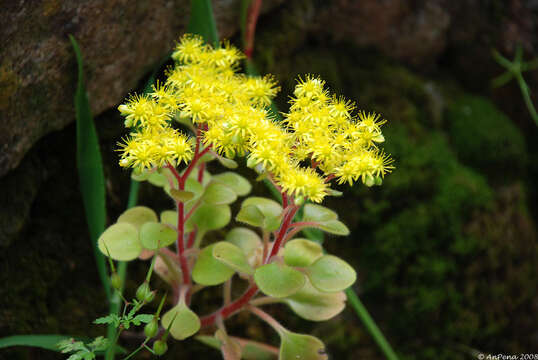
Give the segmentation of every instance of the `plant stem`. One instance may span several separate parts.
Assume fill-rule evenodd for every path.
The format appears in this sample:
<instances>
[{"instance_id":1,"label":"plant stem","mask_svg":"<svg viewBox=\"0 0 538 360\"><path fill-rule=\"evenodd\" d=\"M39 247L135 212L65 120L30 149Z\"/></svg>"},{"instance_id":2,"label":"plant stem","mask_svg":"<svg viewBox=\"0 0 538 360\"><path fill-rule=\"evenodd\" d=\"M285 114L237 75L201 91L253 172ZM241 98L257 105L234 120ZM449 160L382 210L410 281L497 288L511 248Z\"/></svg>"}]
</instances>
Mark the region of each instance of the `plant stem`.
<instances>
[{"instance_id":1,"label":"plant stem","mask_svg":"<svg viewBox=\"0 0 538 360\"><path fill-rule=\"evenodd\" d=\"M285 330L285 329L278 321L268 314L259 308L252 306L248 306L248 310L270 325L277 333L282 334L283 330Z\"/></svg>"},{"instance_id":2,"label":"plant stem","mask_svg":"<svg viewBox=\"0 0 538 360\"><path fill-rule=\"evenodd\" d=\"M245 38L245 54L248 59L252 58L252 56L254 45L254 40L256 24L258 19L262 3L262 0L253 0L249 8L246 21Z\"/></svg>"},{"instance_id":3,"label":"plant stem","mask_svg":"<svg viewBox=\"0 0 538 360\"><path fill-rule=\"evenodd\" d=\"M281 302L281 299L280 299L267 296L265 297L260 297L253 300L249 303L253 306L259 306L264 305L277 303Z\"/></svg>"},{"instance_id":4,"label":"plant stem","mask_svg":"<svg viewBox=\"0 0 538 360\"><path fill-rule=\"evenodd\" d=\"M538 125L538 115L534 106L531 98L529 89L521 73L521 72L517 73L516 74L516 78L518 82L520 88L526 105L533 120L535 121L536 125Z\"/></svg>"},{"instance_id":5,"label":"plant stem","mask_svg":"<svg viewBox=\"0 0 538 360\"><path fill-rule=\"evenodd\" d=\"M290 226L291 222L299 208L299 206L295 205L289 205L290 209L288 213L284 217L283 221L274 244L270 253L266 258L264 263L268 263L271 258L277 254L280 248L283 244L284 237Z\"/></svg>"},{"instance_id":6,"label":"plant stem","mask_svg":"<svg viewBox=\"0 0 538 360\"><path fill-rule=\"evenodd\" d=\"M223 318L223 320L227 318L239 310L248 303L251 298L257 293L258 289L256 285L252 284L241 297L232 302L228 305L223 307L215 312L209 315L205 316L200 319L202 327L208 326L213 324L219 315Z\"/></svg>"}]
</instances>

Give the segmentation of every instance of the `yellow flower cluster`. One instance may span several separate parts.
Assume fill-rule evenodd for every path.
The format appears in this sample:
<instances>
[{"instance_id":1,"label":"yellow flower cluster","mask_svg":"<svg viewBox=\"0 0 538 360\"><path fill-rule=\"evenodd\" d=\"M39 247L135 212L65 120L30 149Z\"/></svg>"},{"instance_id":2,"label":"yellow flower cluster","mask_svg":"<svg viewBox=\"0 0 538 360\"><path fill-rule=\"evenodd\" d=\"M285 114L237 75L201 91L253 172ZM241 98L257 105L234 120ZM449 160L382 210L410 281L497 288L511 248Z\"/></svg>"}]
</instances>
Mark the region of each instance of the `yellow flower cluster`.
<instances>
[{"instance_id":1,"label":"yellow flower cluster","mask_svg":"<svg viewBox=\"0 0 538 360\"><path fill-rule=\"evenodd\" d=\"M139 169L160 167L168 163L188 162L193 156L194 141L173 127L171 120L189 118L202 132L202 142L224 157L247 156L250 166L259 166L271 173L277 183L289 195L306 198L319 203L329 192L328 179L336 177L339 183L352 183L360 178L366 184L372 184L392 168L390 158L377 148L376 144L384 140L379 127L383 124L378 115L359 112L356 120L351 115L354 105L344 99L330 96L321 79L308 76L296 86L290 110L281 124L270 116L267 108L279 89L272 76L249 77L235 72L243 55L235 48L226 43L215 49L205 44L199 36L186 35L181 40L172 56L177 62L176 66L168 71L165 83L156 85L148 96L134 96L118 108L125 118L125 125L134 130L121 146L122 155L119 165ZM309 160L313 166L301 166L304 160Z\"/></svg>"}]
</instances>

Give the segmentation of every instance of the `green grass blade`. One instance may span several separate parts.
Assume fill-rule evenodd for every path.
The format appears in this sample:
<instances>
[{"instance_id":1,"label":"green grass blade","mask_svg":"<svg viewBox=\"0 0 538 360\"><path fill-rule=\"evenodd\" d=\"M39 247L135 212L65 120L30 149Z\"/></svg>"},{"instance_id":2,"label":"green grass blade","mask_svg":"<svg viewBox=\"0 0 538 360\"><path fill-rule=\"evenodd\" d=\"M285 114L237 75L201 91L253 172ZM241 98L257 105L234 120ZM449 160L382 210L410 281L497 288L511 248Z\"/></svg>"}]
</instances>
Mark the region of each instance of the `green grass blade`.
<instances>
[{"instance_id":1,"label":"green grass blade","mask_svg":"<svg viewBox=\"0 0 538 360\"><path fill-rule=\"evenodd\" d=\"M241 2L240 15L240 25L241 35L243 47L244 49L246 46L246 26L248 18L248 10L252 0L242 0Z\"/></svg>"},{"instance_id":2,"label":"green grass blade","mask_svg":"<svg viewBox=\"0 0 538 360\"><path fill-rule=\"evenodd\" d=\"M106 218L106 200L104 175L98 138L94 124L88 99L85 88L82 56L78 44L71 34L69 37L76 55L78 67L78 82L75 95L76 125L77 151L77 164L79 176L80 187L95 258L99 275L108 300L110 301L111 293L104 255L97 249L97 242L98 238L105 228Z\"/></svg>"},{"instance_id":3,"label":"green grass blade","mask_svg":"<svg viewBox=\"0 0 538 360\"><path fill-rule=\"evenodd\" d=\"M8 347L19 346L36 347L44 349L56 351L60 351L58 347L57 348L57 343L63 340L71 338L71 336L63 335L48 335L18 335L0 338L0 348L4 348Z\"/></svg>"},{"instance_id":4,"label":"green grass blade","mask_svg":"<svg viewBox=\"0 0 538 360\"><path fill-rule=\"evenodd\" d=\"M215 48L218 44L219 39L215 20L213 14L211 2L210 0L191 0L191 13L189 23L187 28L187 32L195 34L201 35L208 44L212 44Z\"/></svg>"}]
</instances>

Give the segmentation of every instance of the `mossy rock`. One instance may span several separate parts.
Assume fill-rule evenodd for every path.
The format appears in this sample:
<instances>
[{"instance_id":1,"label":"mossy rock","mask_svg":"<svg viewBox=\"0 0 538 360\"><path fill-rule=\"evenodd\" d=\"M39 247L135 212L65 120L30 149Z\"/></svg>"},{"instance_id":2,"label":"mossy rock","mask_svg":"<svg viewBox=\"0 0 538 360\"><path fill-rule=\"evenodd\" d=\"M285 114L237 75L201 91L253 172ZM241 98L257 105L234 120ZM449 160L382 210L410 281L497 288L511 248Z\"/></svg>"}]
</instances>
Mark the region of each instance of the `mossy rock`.
<instances>
[{"instance_id":1,"label":"mossy rock","mask_svg":"<svg viewBox=\"0 0 538 360\"><path fill-rule=\"evenodd\" d=\"M451 142L461 161L468 165L484 171L489 175L497 179L514 179L523 174L527 159L527 154L523 135L507 116L497 109L493 103L487 99L482 97L466 95L457 100L447 109L446 120Z\"/></svg>"}]
</instances>

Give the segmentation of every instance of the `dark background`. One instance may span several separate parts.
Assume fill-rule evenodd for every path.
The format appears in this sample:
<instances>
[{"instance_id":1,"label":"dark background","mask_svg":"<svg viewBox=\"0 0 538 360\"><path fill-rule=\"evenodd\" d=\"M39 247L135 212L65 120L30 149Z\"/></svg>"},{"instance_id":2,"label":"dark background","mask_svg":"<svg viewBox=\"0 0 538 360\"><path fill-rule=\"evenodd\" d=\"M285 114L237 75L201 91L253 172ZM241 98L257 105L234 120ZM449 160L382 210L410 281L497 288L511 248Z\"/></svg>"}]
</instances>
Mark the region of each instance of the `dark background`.
<instances>
[{"instance_id":1,"label":"dark background","mask_svg":"<svg viewBox=\"0 0 538 360\"><path fill-rule=\"evenodd\" d=\"M276 103L283 112L298 74L321 74L333 91L356 101L361 109L379 112L389 121L384 128L385 148L395 159L396 168L380 188L342 187L345 196L328 200L325 205L335 209L353 232L348 238L327 238L326 249L350 262L358 271L357 292L402 359L473 359L472 352L515 354L538 352L537 247L536 243L538 131L525 106L516 82L492 90L490 80L504 71L490 55L493 48L512 59L517 44L521 44L527 61L536 58L538 1L532 0L443 0L266 1L257 28L254 60L262 73L273 73L283 86ZM78 39L84 56L90 97L104 158L110 223L125 209L130 176L117 165L116 143L125 132L116 107L128 93L139 90L151 72L186 28L189 3L183 0L4 1L0 3L0 205L0 336L49 333L96 336L104 330L91 322L106 313L108 307L97 276L80 197L76 170L73 96L76 83L75 59L67 38L70 33ZM303 322L282 305L269 308L287 327L316 335L326 343L332 359L379 359L383 356L350 308L331 321L320 323ZM239 1L212 1L220 34L240 46L238 27ZM275 334L254 318L242 313L229 322L230 332L277 344ZM190 340L170 346L169 359L219 358L220 354ZM0 359L59 359L65 356L41 350L0 350ZM157 189L143 183L139 203L161 210L171 205ZM130 266L128 291L134 291L146 271L143 263ZM531 90L538 89L538 71L524 73ZM201 313L212 299L200 298ZM260 193L265 189L259 185L254 190ZM253 180L254 174L242 171Z\"/></svg>"}]
</instances>

